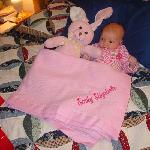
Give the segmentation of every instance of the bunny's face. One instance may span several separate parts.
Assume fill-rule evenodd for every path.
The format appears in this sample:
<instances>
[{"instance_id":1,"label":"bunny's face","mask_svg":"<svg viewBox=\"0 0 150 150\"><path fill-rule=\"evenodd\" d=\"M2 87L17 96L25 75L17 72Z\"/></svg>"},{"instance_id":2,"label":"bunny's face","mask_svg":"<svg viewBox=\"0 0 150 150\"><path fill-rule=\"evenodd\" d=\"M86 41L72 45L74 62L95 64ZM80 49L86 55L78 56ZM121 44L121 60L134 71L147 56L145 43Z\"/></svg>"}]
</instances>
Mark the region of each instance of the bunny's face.
<instances>
[{"instance_id":1,"label":"bunny's face","mask_svg":"<svg viewBox=\"0 0 150 150\"><path fill-rule=\"evenodd\" d=\"M90 44L93 38L94 34L94 32L98 26L102 23L103 19L110 17L112 13L112 8L110 7L107 8L99 11L96 15L95 18L95 22L91 24L88 23L89 21L86 16L86 14L84 10L82 8L73 6L70 10L70 17L72 21L72 23L69 28L68 31L68 38L72 39L70 40L75 40L79 42L84 45L86 45Z\"/></svg>"},{"instance_id":2,"label":"bunny's face","mask_svg":"<svg viewBox=\"0 0 150 150\"><path fill-rule=\"evenodd\" d=\"M81 43L84 45L89 45L87 44L91 43L92 39L93 39L94 33L91 26L88 22L82 21L76 21L74 22L70 25L70 26L68 30L68 38L79 41Z\"/></svg>"}]
</instances>

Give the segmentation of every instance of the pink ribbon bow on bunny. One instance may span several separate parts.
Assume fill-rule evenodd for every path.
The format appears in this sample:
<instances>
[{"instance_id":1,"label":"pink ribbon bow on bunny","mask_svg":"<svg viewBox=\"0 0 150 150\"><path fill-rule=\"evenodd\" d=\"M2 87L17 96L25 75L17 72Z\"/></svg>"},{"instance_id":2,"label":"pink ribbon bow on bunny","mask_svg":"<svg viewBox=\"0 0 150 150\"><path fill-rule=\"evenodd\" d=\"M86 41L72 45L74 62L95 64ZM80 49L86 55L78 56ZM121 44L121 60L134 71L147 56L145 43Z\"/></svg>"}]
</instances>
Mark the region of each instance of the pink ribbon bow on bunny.
<instances>
[{"instance_id":1,"label":"pink ribbon bow on bunny","mask_svg":"<svg viewBox=\"0 0 150 150\"><path fill-rule=\"evenodd\" d=\"M71 56L77 57L79 58L81 54L85 52L91 56L94 57L98 56L100 52L97 48L91 45L89 45L91 42L94 36L94 32L97 28L102 22L105 19L111 16L113 11L111 7L106 8L99 11L98 12L95 17L95 22L91 24L89 24L89 20L87 19L85 11L82 8L73 6L70 11L70 17L72 21L72 22L68 29L68 38L63 36L59 36L48 39L45 43L45 47L48 48L52 49L52 48L56 47L56 51L58 51Z\"/></svg>"}]
</instances>

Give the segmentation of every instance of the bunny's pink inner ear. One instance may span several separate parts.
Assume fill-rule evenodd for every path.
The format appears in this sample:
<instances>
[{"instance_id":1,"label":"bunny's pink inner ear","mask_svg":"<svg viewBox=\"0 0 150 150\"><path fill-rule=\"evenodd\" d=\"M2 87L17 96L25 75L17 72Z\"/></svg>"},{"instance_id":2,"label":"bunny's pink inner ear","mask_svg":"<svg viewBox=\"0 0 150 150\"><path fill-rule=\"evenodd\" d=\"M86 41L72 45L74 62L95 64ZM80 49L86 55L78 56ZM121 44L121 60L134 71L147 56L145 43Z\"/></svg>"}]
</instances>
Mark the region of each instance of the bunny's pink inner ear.
<instances>
[{"instance_id":1,"label":"bunny's pink inner ear","mask_svg":"<svg viewBox=\"0 0 150 150\"><path fill-rule=\"evenodd\" d=\"M83 21L88 22L89 21L86 16L86 14L84 10L82 8L73 6L72 8L71 6L70 13L70 17L73 22L76 21Z\"/></svg>"},{"instance_id":2,"label":"bunny's pink inner ear","mask_svg":"<svg viewBox=\"0 0 150 150\"><path fill-rule=\"evenodd\" d=\"M100 20L99 18L99 20L91 24L92 30L95 31L96 30L98 26L100 26L103 20L103 19Z\"/></svg>"},{"instance_id":3,"label":"bunny's pink inner ear","mask_svg":"<svg viewBox=\"0 0 150 150\"><path fill-rule=\"evenodd\" d=\"M110 17L112 15L113 11L112 7L108 7L99 11L98 12L95 17L95 22L91 24L93 32L94 31L96 30L98 26L100 26L103 20Z\"/></svg>"},{"instance_id":4,"label":"bunny's pink inner ear","mask_svg":"<svg viewBox=\"0 0 150 150\"><path fill-rule=\"evenodd\" d=\"M95 21L98 21L100 19L101 20L102 19L106 19L110 17L112 15L113 11L112 7L108 7L99 11L98 12L95 17Z\"/></svg>"}]
</instances>

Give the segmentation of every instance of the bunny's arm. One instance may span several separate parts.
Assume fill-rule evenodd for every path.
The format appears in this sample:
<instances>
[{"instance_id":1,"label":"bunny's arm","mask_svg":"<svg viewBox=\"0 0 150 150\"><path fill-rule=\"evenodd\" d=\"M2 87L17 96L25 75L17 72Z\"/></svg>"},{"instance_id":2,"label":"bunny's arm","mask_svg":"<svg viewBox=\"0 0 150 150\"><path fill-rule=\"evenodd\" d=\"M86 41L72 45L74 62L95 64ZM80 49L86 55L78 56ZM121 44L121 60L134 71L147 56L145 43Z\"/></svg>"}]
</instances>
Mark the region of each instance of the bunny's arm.
<instances>
[{"instance_id":1,"label":"bunny's arm","mask_svg":"<svg viewBox=\"0 0 150 150\"><path fill-rule=\"evenodd\" d=\"M66 42L67 41L69 40L65 37L63 36L58 36L56 37L50 38L45 41L44 46L47 48L56 48L60 46L63 46Z\"/></svg>"},{"instance_id":2,"label":"bunny's arm","mask_svg":"<svg viewBox=\"0 0 150 150\"><path fill-rule=\"evenodd\" d=\"M97 58L101 56L101 50L95 46L91 45L88 45L84 47L81 51L81 55L84 55L85 54L93 58Z\"/></svg>"}]
</instances>

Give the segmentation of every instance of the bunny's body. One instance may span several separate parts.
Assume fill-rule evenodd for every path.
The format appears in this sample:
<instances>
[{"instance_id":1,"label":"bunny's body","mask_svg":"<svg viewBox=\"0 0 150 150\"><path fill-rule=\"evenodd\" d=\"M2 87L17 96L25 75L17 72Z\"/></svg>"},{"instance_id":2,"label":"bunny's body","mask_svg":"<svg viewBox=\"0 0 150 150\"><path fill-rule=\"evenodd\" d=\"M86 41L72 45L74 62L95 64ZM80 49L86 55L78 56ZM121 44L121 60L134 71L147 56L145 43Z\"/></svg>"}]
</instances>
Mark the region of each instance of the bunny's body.
<instances>
[{"instance_id":1,"label":"bunny's body","mask_svg":"<svg viewBox=\"0 0 150 150\"><path fill-rule=\"evenodd\" d=\"M112 13L112 8L109 7L99 11L96 15L95 18L95 22L91 24L88 23L88 19L86 17L84 10L79 7L72 7L70 11L70 16L72 21L73 21L71 25L69 26L68 31L68 38L63 36L60 36L48 39L45 43L45 47L50 48L58 47L56 49L56 51L62 52L62 53L76 57L80 58L81 53L86 53L91 56L93 57L97 57L98 54L99 56L99 50L95 47L91 45L87 45L90 44L94 36L94 32L98 26L102 23L103 19L110 17Z\"/></svg>"},{"instance_id":2,"label":"bunny's body","mask_svg":"<svg viewBox=\"0 0 150 150\"><path fill-rule=\"evenodd\" d=\"M80 57L80 53L82 48L83 48L83 46L79 41L67 38L63 36L57 36L59 37L55 37L49 40L48 41L48 46L46 45L47 48L49 48L57 47L56 51L66 54L71 56ZM49 46L50 43L52 46L52 47Z\"/></svg>"}]
</instances>

